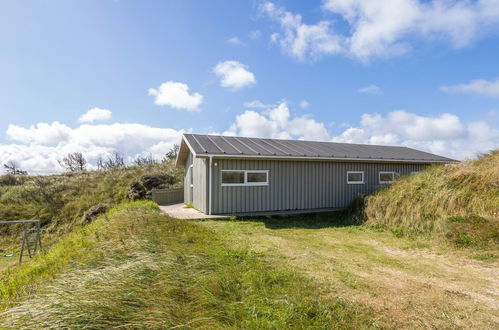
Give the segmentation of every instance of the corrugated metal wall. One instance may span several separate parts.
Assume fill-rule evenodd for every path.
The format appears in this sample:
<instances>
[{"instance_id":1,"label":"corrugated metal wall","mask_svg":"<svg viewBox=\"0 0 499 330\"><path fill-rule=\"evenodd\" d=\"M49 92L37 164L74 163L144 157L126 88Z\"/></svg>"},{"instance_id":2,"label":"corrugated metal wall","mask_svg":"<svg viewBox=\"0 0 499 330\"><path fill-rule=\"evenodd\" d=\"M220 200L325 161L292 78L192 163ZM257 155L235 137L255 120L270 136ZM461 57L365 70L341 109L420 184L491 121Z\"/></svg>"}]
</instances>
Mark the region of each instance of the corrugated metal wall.
<instances>
[{"instance_id":1,"label":"corrugated metal wall","mask_svg":"<svg viewBox=\"0 0 499 330\"><path fill-rule=\"evenodd\" d=\"M190 167L192 163L193 158L191 152L189 152L189 154L186 160L186 162L184 166L184 202L187 203L190 201L190 191L189 186L190 188L189 175Z\"/></svg>"},{"instance_id":2,"label":"corrugated metal wall","mask_svg":"<svg viewBox=\"0 0 499 330\"><path fill-rule=\"evenodd\" d=\"M290 161L268 160L225 160L217 159L213 161L218 165L213 167L213 176L212 213L217 214L300 209L333 208L340 208L345 207L357 196L371 193L381 186L378 182L378 171L394 171L401 175L407 175L414 171L418 171L429 165L422 164L389 164L346 163L319 161ZM269 170L269 186L221 186L221 170L232 170ZM347 184L347 171L364 171L364 184Z\"/></svg>"},{"instance_id":3,"label":"corrugated metal wall","mask_svg":"<svg viewBox=\"0 0 499 330\"><path fill-rule=\"evenodd\" d=\"M193 206L197 209L205 213L209 212L208 211L207 201L208 199L208 182L207 180L208 176L207 172L208 168L207 166L208 160L205 158L195 158L193 165Z\"/></svg>"},{"instance_id":4,"label":"corrugated metal wall","mask_svg":"<svg viewBox=\"0 0 499 330\"><path fill-rule=\"evenodd\" d=\"M178 188L174 189L153 189L152 192L152 200L158 204L159 205L167 205L171 204L182 203L184 200L184 189L182 188Z\"/></svg>"}]
</instances>

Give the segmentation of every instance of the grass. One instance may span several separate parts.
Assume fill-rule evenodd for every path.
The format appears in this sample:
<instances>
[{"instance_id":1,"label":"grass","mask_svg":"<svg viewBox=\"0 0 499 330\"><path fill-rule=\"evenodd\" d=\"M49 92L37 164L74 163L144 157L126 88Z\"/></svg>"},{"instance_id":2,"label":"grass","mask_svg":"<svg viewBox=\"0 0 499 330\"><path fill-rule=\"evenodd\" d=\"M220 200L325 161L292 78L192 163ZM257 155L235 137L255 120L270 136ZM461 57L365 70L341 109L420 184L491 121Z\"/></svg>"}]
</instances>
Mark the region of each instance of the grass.
<instances>
[{"instance_id":1,"label":"grass","mask_svg":"<svg viewBox=\"0 0 499 330\"><path fill-rule=\"evenodd\" d=\"M499 242L499 151L497 150L476 160L444 166L434 166L422 172L401 179L386 189L366 198L364 211L367 225L390 229L397 235L422 236L435 236L443 238L451 242L457 247L461 248L466 247L485 249L496 246Z\"/></svg>"},{"instance_id":2,"label":"grass","mask_svg":"<svg viewBox=\"0 0 499 330\"><path fill-rule=\"evenodd\" d=\"M377 326L376 320L366 307L344 301L328 295L312 280L285 264L275 264L273 257L239 244L235 244L222 233L198 223L172 219L155 211L148 205L132 203L111 211L82 232L76 233L76 241L87 242L76 246L68 243L75 242L75 238L56 244L49 253L26 267L30 269L45 269L46 259L52 260L53 251L78 252L70 263L59 264L63 270L58 274L50 273L50 278L39 271L30 272L35 279L43 279L43 283L35 287L29 296L18 294L0 318L0 327L73 328L105 328L118 327L141 328L244 328L248 329L315 328L369 328ZM11 283L10 279L18 277L12 273L3 283Z\"/></svg>"},{"instance_id":3,"label":"grass","mask_svg":"<svg viewBox=\"0 0 499 330\"><path fill-rule=\"evenodd\" d=\"M200 223L218 233L234 244L249 247L256 253L261 253L274 257L273 264L291 267L316 282L322 289L317 295L333 296L348 303L362 306L377 316L377 325L390 328L497 328L499 324L497 314L499 302L498 280L499 266L497 245L493 252L477 253L475 249L458 249L444 242L423 237L399 237L390 231L359 225L352 225L344 215L330 214L304 217L289 217L266 219L253 219L237 221L205 221Z\"/></svg>"},{"instance_id":4,"label":"grass","mask_svg":"<svg viewBox=\"0 0 499 330\"><path fill-rule=\"evenodd\" d=\"M161 163L106 170L71 173L66 173L58 175L24 177L0 176L0 220L39 219L42 224L42 237L44 245L48 247L72 231L86 225L89 221L83 216L87 211L97 205L113 206L128 201L126 194L130 184L145 175L157 174L162 175L166 174L176 177L176 182L173 186L181 184L182 171L175 168L172 161ZM21 240L21 226L0 225L0 249L18 254ZM9 261L1 261L0 270L5 265L11 265Z\"/></svg>"}]
</instances>

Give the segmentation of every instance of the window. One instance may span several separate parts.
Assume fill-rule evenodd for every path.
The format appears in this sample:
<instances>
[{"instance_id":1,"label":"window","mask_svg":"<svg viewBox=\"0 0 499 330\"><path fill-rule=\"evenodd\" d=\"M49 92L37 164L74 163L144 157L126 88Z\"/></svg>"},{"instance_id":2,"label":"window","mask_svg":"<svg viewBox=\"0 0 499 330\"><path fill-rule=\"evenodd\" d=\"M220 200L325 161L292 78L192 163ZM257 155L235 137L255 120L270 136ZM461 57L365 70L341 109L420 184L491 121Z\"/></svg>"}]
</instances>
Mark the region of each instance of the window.
<instances>
[{"instance_id":1,"label":"window","mask_svg":"<svg viewBox=\"0 0 499 330\"><path fill-rule=\"evenodd\" d=\"M244 178L245 176L245 172L243 171L222 171L222 184L244 184L245 180Z\"/></svg>"},{"instance_id":2,"label":"window","mask_svg":"<svg viewBox=\"0 0 499 330\"><path fill-rule=\"evenodd\" d=\"M379 172L379 183L382 184L387 184L391 183L395 181L395 172L385 172L381 171L383 172Z\"/></svg>"},{"instance_id":3,"label":"window","mask_svg":"<svg viewBox=\"0 0 499 330\"><path fill-rule=\"evenodd\" d=\"M350 184L364 184L364 172L362 171L348 171L347 174L347 183Z\"/></svg>"},{"instance_id":4,"label":"window","mask_svg":"<svg viewBox=\"0 0 499 330\"><path fill-rule=\"evenodd\" d=\"M268 170L222 170L221 174L222 178L221 185L224 186L239 186L243 185L254 186L268 185Z\"/></svg>"}]
</instances>

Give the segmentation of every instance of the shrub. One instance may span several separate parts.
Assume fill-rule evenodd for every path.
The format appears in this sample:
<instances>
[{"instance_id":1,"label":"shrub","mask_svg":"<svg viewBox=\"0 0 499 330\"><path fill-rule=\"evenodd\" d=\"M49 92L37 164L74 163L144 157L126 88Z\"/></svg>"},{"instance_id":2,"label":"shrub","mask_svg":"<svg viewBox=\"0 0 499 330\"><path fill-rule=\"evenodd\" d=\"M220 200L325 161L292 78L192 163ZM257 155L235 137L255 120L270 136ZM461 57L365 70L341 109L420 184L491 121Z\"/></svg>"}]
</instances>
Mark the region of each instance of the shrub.
<instances>
[{"instance_id":1,"label":"shrub","mask_svg":"<svg viewBox=\"0 0 499 330\"><path fill-rule=\"evenodd\" d=\"M0 186L14 186L19 184L19 181L15 175L9 174L5 174L7 175L0 176Z\"/></svg>"},{"instance_id":2,"label":"shrub","mask_svg":"<svg viewBox=\"0 0 499 330\"><path fill-rule=\"evenodd\" d=\"M83 217L85 221L87 223L91 222L100 215L106 213L109 208L110 207L106 204L100 203L102 204L98 204L91 207L85 212Z\"/></svg>"},{"instance_id":3,"label":"shrub","mask_svg":"<svg viewBox=\"0 0 499 330\"><path fill-rule=\"evenodd\" d=\"M155 175L145 175L140 178L140 181L144 187L148 190L151 190L157 188L162 188L175 183L175 179L173 176L166 174L157 174Z\"/></svg>"},{"instance_id":4,"label":"shrub","mask_svg":"<svg viewBox=\"0 0 499 330\"><path fill-rule=\"evenodd\" d=\"M129 185L126 192L126 196L132 201L143 199L146 197L147 191L146 189L140 181L132 181Z\"/></svg>"}]
</instances>

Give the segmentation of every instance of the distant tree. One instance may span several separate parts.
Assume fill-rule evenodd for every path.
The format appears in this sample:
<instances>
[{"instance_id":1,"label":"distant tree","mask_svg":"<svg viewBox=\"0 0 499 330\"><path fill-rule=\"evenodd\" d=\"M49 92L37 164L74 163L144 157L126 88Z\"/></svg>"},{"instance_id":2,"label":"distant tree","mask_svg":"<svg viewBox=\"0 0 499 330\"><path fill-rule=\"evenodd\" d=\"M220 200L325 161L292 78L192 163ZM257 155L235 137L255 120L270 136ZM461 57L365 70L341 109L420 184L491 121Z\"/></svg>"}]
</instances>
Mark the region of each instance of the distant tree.
<instances>
[{"instance_id":1,"label":"distant tree","mask_svg":"<svg viewBox=\"0 0 499 330\"><path fill-rule=\"evenodd\" d=\"M134 163L135 165L139 165L139 166L143 165L147 165L152 164L156 162L153 157L152 154L148 154L150 155L142 156L140 155L135 158Z\"/></svg>"},{"instance_id":2,"label":"distant tree","mask_svg":"<svg viewBox=\"0 0 499 330\"><path fill-rule=\"evenodd\" d=\"M105 169L104 163L104 159L101 154L97 159L96 164L98 169L100 170Z\"/></svg>"},{"instance_id":3,"label":"distant tree","mask_svg":"<svg viewBox=\"0 0 499 330\"><path fill-rule=\"evenodd\" d=\"M97 165L98 169L111 169L116 168L125 167L125 163L124 156L121 154L115 151L113 154L104 158L100 155L97 160Z\"/></svg>"},{"instance_id":4,"label":"distant tree","mask_svg":"<svg viewBox=\"0 0 499 330\"><path fill-rule=\"evenodd\" d=\"M166 154L165 160L167 161L169 160L176 159L177 156L179 151L180 147L178 144L174 144L173 146Z\"/></svg>"},{"instance_id":5,"label":"distant tree","mask_svg":"<svg viewBox=\"0 0 499 330\"><path fill-rule=\"evenodd\" d=\"M79 172L84 171L86 170L87 162L82 153L76 152L68 154L66 157L65 156L62 160L58 161L60 165L70 172Z\"/></svg>"},{"instance_id":6,"label":"distant tree","mask_svg":"<svg viewBox=\"0 0 499 330\"><path fill-rule=\"evenodd\" d=\"M28 172L21 169L20 168L17 162L13 161L9 161L3 165L7 173L13 175L28 175Z\"/></svg>"}]
</instances>

